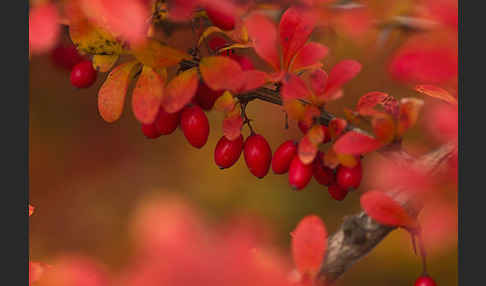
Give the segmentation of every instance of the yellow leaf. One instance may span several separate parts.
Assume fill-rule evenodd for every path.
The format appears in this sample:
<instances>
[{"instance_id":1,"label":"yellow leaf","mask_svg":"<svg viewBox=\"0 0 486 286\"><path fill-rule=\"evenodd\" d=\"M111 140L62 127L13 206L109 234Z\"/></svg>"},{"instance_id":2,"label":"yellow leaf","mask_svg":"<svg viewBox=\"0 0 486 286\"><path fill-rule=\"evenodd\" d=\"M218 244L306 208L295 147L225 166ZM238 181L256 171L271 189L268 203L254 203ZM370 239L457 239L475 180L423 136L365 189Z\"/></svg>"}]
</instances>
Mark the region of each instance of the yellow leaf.
<instances>
[{"instance_id":1,"label":"yellow leaf","mask_svg":"<svg viewBox=\"0 0 486 286\"><path fill-rule=\"evenodd\" d=\"M236 101L230 91L226 91L215 101L213 109L219 111L226 113L227 113L234 109L234 107L236 103Z\"/></svg>"},{"instance_id":2,"label":"yellow leaf","mask_svg":"<svg viewBox=\"0 0 486 286\"><path fill-rule=\"evenodd\" d=\"M164 45L153 39L149 39L142 44L133 47L132 51L135 57L141 62L145 65L149 66L153 68L160 68L169 67L177 65L180 61L184 60L190 60L191 56L188 54L168 46Z\"/></svg>"},{"instance_id":3,"label":"yellow leaf","mask_svg":"<svg viewBox=\"0 0 486 286\"><path fill-rule=\"evenodd\" d=\"M162 98L164 94L164 83L165 79L158 73L148 66L144 66L138 80L132 95L132 110L137 120L144 124L149 124L153 122L157 116Z\"/></svg>"},{"instance_id":4,"label":"yellow leaf","mask_svg":"<svg viewBox=\"0 0 486 286\"><path fill-rule=\"evenodd\" d=\"M114 54L112 55L94 55L92 59L93 68L98 71L101 72L108 72L115 64L119 57L119 55L118 54Z\"/></svg>"}]
</instances>

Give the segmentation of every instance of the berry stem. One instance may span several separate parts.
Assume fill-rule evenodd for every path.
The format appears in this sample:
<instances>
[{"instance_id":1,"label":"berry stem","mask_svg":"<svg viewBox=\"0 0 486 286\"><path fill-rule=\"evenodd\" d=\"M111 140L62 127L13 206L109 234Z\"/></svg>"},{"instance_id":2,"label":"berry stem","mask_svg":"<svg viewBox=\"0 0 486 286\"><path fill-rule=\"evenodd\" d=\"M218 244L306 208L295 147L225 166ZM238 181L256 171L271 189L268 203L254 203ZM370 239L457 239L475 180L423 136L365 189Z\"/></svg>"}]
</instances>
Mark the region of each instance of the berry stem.
<instances>
[{"instance_id":1,"label":"berry stem","mask_svg":"<svg viewBox=\"0 0 486 286\"><path fill-rule=\"evenodd\" d=\"M245 102L241 102L240 107L241 105L241 114L244 120L244 122L243 123L247 125L249 127L250 131L250 135L254 135L255 133L253 128L250 122L252 122L251 121L248 117L246 113L246 109L248 102L249 101L243 101Z\"/></svg>"}]
</instances>

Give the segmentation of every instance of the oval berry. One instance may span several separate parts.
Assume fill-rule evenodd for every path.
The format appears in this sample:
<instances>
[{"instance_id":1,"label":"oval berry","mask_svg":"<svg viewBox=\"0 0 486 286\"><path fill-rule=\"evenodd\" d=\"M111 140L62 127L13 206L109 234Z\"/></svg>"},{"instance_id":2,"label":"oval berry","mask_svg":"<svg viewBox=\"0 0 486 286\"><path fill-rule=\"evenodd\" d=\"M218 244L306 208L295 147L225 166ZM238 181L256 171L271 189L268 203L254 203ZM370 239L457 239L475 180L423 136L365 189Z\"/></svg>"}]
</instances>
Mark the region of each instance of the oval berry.
<instances>
[{"instance_id":1,"label":"oval berry","mask_svg":"<svg viewBox=\"0 0 486 286\"><path fill-rule=\"evenodd\" d=\"M296 142L292 140L288 140L279 146L273 155L272 162L272 169L275 174L283 174L288 172L289 167L292 160L297 152L297 146Z\"/></svg>"},{"instance_id":2,"label":"oval berry","mask_svg":"<svg viewBox=\"0 0 486 286\"><path fill-rule=\"evenodd\" d=\"M223 30L230 30L234 29L235 23L235 17L232 15L228 13L223 12L216 8L208 7L207 6L206 11L208 17L214 25Z\"/></svg>"},{"instance_id":3,"label":"oval berry","mask_svg":"<svg viewBox=\"0 0 486 286\"><path fill-rule=\"evenodd\" d=\"M328 187L328 191L332 198L333 198L338 201L342 201L346 196L348 192L347 189L345 189L341 188L338 184L332 184L332 185Z\"/></svg>"},{"instance_id":4,"label":"oval berry","mask_svg":"<svg viewBox=\"0 0 486 286\"><path fill-rule=\"evenodd\" d=\"M316 181L320 184L325 186L329 186L335 183L335 174L333 170L324 165L319 155L318 155L313 163L313 175Z\"/></svg>"},{"instance_id":5,"label":"oval berry","mask_svg":"<svg viewBox=\"0 0 486 286\"><path fill-rule=\"evenodd\" d=\"M203 81L200 81L199 84L196 94L195 99L195 103L205 110L209 110L213 107L216 100L223 94L223 90L219 91L217 91L213 90L206 85Z\"/></svg>"},{"instance_id":6,"label":"oval berry","mask_svg":"<svg viewBox=\"0 0 486 286\"><path fill-rule=\"evenodd\" d=\"M163 135L167 135L173 133L177 128L179 124L180 116L180 112L172 113L173 114L166 112L163 108L159 108L159 111L157 116L154 122L155 127L160 134Z\"/></svg>"},{"instance_id":7,"label":"oval berry","mask_svg":"<svg viewBox=\"0 0 486 286\"><path fill-rule=\"evenodd\" d=\"M141 125L141 129L146 138L151 139L155 139L161 136L161 134L156 128L154 123L150 123L152 124L143 124Z\"/></svg>"},{"instance_id":8,"label":"oval berry","mask_svg":"<svg viewBox=\"0 0 486 286\"><path fill-rule=\"evenodd\" d=\"M71 71L70 80L72 85L78 88L85 88L89 87L96 81L97 75L97 71L93 69L93 67L91 61L83 61L75 65Z\"/></svg>"},{"instance_id":9,"label":"oval berry","mask_svg":"<svg viewBox=\"0 0 486 286\"><path fill-rule=\"evenodd\" d=\"M310 181L312 177L312 164L304 164L300 159L298 155L295 155L291 162L289 169L289 173L288 177L289 183L295 190L300 190L304 188Z\"/></svg>"},{"instance_id":10,"label":"oval berry","mask_svg":"<svg viewBox=\"0 0 486 286\"><path fill-rule=\"evenodd\" d=\"M234 140L229 140L224 136L221 137L216 146L214 156L215 163L222 169L231 167L233 165L237 162L241 154L243 147L244 141L241 133L238 138Z\"/></svg>"},{"instance_id":11,"label":"oval berry","mask_svg":"<svg viewBox=\"0 0 486 286\"><path fill-rule=\"evenodd\" d=\"M357 166L351 168L340 165L338 166L336 174L336 179L337 183L340 187L344 189L355 188L355 189L359 187L361 181L362 175L362 169L361 162L358 162Z\"/></svg>"},{"instance_id":12,"label":"oval berry","mask_svg":"<svg viewBox=\"0 0 486 286\"><path fill-rule=\"evenodd\" d=\"M414 286L436 286L436 284L434 280L431 277L427 276L420 276L415 282Z\"/></svg>"},{"instance_id":13,"label":"oval berry","mask_svg":"<svg viewBox=\"0 0 486 286\"><path fill-rule=\"evenodd\" d=\"M253 134L248 137L245 142L244 147L244 155L245 161L251 173L258 178L263 178L268 172L272 158L272 154L271 149L268 143L264 137L258 134Z\"/></svg>"},{"instance_id":14,"label":"oval berry","mask_svg":"<svg viewBox=\"0 0 486 286\"><path fill-rule=\"evenodd\" d=\"M203 110L197 105L188 106L183 109L181 114L180 123L181 128L186 138L191 145L197 148L200 148L206 144L209 134L209 122Z\"/></svg>"}]
</instances>

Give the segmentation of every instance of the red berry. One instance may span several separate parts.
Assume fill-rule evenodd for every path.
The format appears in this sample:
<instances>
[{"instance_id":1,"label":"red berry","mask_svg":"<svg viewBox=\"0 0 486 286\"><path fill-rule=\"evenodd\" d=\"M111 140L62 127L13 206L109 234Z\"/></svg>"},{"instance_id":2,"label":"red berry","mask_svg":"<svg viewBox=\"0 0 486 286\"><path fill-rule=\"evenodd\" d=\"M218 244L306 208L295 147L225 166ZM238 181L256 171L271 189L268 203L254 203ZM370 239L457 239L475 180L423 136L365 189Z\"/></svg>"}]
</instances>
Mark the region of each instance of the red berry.
<instances>
[{"instance_id":1,"label":"red berry","mask_svg":"<svg viewBox=\"0 0 486 286\"><path fill-rule=\"evenodd\" d=\"M336 184L332 184L332 185L328 187L328 191L331 196L336 200L341 201L345 198L348 192L347 190L342 188L338 185Z\"/></svg>"},{"instance_id":2,"label":"red berry","mask_svg":"<svg viewBox=\"0 0 486 286\"><path fill-rule=\"evenodd\" d=\"M93 68L91 61L82 61L74 66L71 72L70 78L71 82L72 85L79 88L86 88L91 86L96 80L97 76L97 72Z\"/></svg>"},{"instance_id":3,"label":"red berry","mask_svg":"<svg viewBox=\"0 0 486 286\"><path fill-rule=\"evenodd\" d=\"M436 284L434 280L431 277L427 276L420 276L415 282L414 286L436 286Z\"/></svg>"},{"instance_id":4,"label":"red berry","mask_svg":"<svg viewBox=\"0 0 486 286\"><path fill-rule=\"evenodd\" d=\"M155 139L159 137L161 135L157 130L154 123L150 124L143 124L141 125L141 129L146 138L151 139Z\"/></svg>"},{"instance_id":5,"label":"red berry","mask_svg":"<svg viewBox=\"0 0 486 286\"><path fill-rule=\"evenodd\" d=\"M157 117L154 122L155 127L160 134L163 135L167 135L172 133L175 131L179 124L180 116L180 112L172 113L168 113L161 107L159 110Z\"/></svg>"},{"instance_id":6,"label":"red berry","mask_svg":"<svg viewBox=\"0 0 486 286\"><path fill-rule=\"evenodd\" d=\"M272 169L275 174L282 174L287 173L291 162L297 151L297 147L296 142L292 140L288 140L279 146L275 152L272 159Z\"/></svg>"},{"instance_id":7,"label":"red berry","mask_svg":"<svg viewBox=\"0 0 486 286\"><path fill-rule=\"evenodd\" d=\"M199 84L196 94L197 95L193 98L195 99L195 103L205 110L211 110L216 100L223 94L223 90L219 91L217 91L213 90L206 85L203 81L200 81Z\"/></svg>"},{"instance_id":8,"label":"red berry","mask_svg":"<svg viewBox=\"0 0 486 286\"><path fill-rule=\"evenodd\" d=\"M239 63L242 69L242 70L246 71L247 70L253 70L254 68L254 66L252 62L249 57L240 55L233 54L229 56L231 58Z\"/></svg>"},{"instance_id":9,"label":"red berry","mask_svg":"<svg viewBox=\"0 0 486 286\"><path fill-rule=\"evenodd\" d=\"M310 181L312 177L312 164L304 164L300 159L298 155L295 155L291 162L289 169L289 184L296 190L300 190L304 188Z\"/></svg>"},{"instance_id":10,"label":"red berry","mask_svg":"<svg viewBox=\"0 0 486 286\"><path fill-rule=\"evenodd\" d=\"M85 57L78 53L77 48L73 45L63 45L61 44L51 51L50 57L53 63L57 66L63 68L67 70L71 70L74 66L85 59Z\"/></svg>"},{"instance_id":11,"label":"red berry","mask_svg":"<svg viewBox=\"0 0 486 286\"><path fill-rule=\"evenodd\" d=\"M306 134L308 130L309 130L311 126L306 125L303 121L299 121L298 124L299 129L300 129L303 134Z\"/></svg>"},{"instance_id":12,"label":"red berry","mask_svg":"<svg viewBox=\"0 0 486 286\"><path fill-rule=\"evenodd\" d=\"M333 170L324 165L319 155L318 155L313 163L313 175L317 182L322 185L327 186L329 186L335 183L335 175Z\"/></svg>"},{"instance_id":13,"label":"red berry","mask_svg":"<svg viewBox=\"0 0 486 286\"><path fill-rule=\"evenodd\" d=\"M221 169L228 168L235 164L238 160L241 154L243 147L243 137L241 134L238 138L234 140L229 140L224 136L221 137L216 146L214 156L215 162Z\"/></svg>"},{"instance_id":14,"label":"red berry","mask_svg":"<svg viewBox=\"0 0 486 286\"><path fill-rule=\"evenodd\" d=\"M249 169L252 174L259 178L263 178L268 172L272 158L272 154L271 149L268 143L263 136L257 134L253 134L246 139L244 147L244 157L247 165Z\"/></svg>"},{"instance_id":15,"label":"red berry","mask_svg":"<svg viewBox=\"0 0 486 286\"><path fill-rule=\"evenodd\" d=\"M181 128L186 138L193 147L200 148L206 144L209 134L209 122L203 110L196 105L185 107L182 111L181 115L180 124Z\"/></svg>"},{"instance_id":16,"label":"red berry","mask_svg":"<svg viewBox=\"0 0 486 286\"><path fill-rule=\"evenodd\" d=\"M357 166L351 168L343 166L342 165L338 166L336 176L337 180L337 184L342 188L345 189L354 188L358 188L360 184L362 176L362 169L361 162L358 162Z\"/></svg>"},{"instance_id":17,"label":"red berry","mask_svg":"<svg viewBox=\"0 0 486 286\"><path fill-rule=\"evenodd\" d=\"M327 143L331 141L331 137L329 129L325 125L321 125L322 131L323 129L324 137L323 144Z\"/></svg>"},{"instance_id":18,"label":"red berry","mask_svg":"<svg viewBox=\"0 0 486 286\"><path fill-rule=\"evenodd\" d=\"M219 9L210 7L206 7L206 12L208 17L214 25L223 30L230 30L234 29L235 23L235 17L226 11L224 12Z\"/></svg>"},{"instance_id":19,"label":"red berry","mask_svg":"<svg viewBox=\"0 0 486 286\"><path fill-rule=\"evenodd\" d=\"M226 46L228 42L225 38L218 36L214 36L216 37L212 37L208 42L208 45L211 50L215 52L216 51Z\"/></svg>"}]
</instances>

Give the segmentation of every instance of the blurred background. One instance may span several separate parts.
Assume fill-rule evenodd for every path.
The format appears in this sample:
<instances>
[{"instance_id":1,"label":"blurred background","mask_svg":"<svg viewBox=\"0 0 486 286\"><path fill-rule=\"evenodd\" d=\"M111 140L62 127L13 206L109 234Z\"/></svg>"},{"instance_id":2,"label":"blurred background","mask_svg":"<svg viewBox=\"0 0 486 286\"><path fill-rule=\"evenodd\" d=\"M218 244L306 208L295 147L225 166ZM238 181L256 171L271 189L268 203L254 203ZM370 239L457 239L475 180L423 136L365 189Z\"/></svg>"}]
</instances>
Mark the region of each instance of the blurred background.
<instances>
[{"instance_id":1,"label":"blurred background","mask_svg":"<svg viewBox=\"0 0 486 286\"><path fill-rule=\"evenodd\" d=\"M290 188L285 175L275 175L271 172L263 179L257 179L249 172L242 156L233 167L222 171L214 164L213 153L217 140L222 136L221 123L222 115L215 111L207 113L211 127L208 143L198 151L188 143L179 129L171 135L152 140L146 139L132 113L128 95L122 119L112 124L105 123L97 112L97 92L107 74L99 74L95 85L85 90L74 89L69 82L69 72L54 66L50 55L33 56L30 62L30 123L29 127L30 147L30 203L37 208L30 220L30 256L32 260L48 262L63 252L80 252L95 258L104 263L115 272L130 260L132 243L130 239L128 224L138 202L149 195L175 193L180 194L199 207L209 220L218 223L240 213L246 213L259 217L272 228L274 240L283 253L290 254L290 233L301 218L312 213L319 215L325 223L330 234L338 228L344 216L359 212L359 195L366 190L371 174L366 173L366 164L374 155L368 156L364 162L364 179L360 188L341 202L332 199L325 188L313 181L303 190L297 193ZM382 91L399 98L406 96L421 96L408 87L392 80L387 70L388 59L404 39L402 34L393 38L384 47L376 48L376 38L364 42L344 37L333 37L321 30L313 34L313 38L329 46L331 52L324 62L326 71L339 60L346 58L356 59L363 64L363 71L344 88L345 96L329 105L328 109L342 116L342 107L353 108L360 96L369 91ZM421 270L420 258L414 254L409 236L403 229L393 232L367 256L355 265L338 281L337 285L411 285ZM286 131L283 111L277 106L255 101L249 104L248 111L256 131L266 137L274 151L283 141L302 137L294 121ZM457 233L445 237L437 249L429 252L429 272L441 286L457 285ZM403 144L418 155L437 145L418 124L407 135ZM173 34L174 43L190 48L189 34ZM65 34L62 41L69 42ZM242 134L248 135L246 127Z\"/></svg>"}]
</instances>

